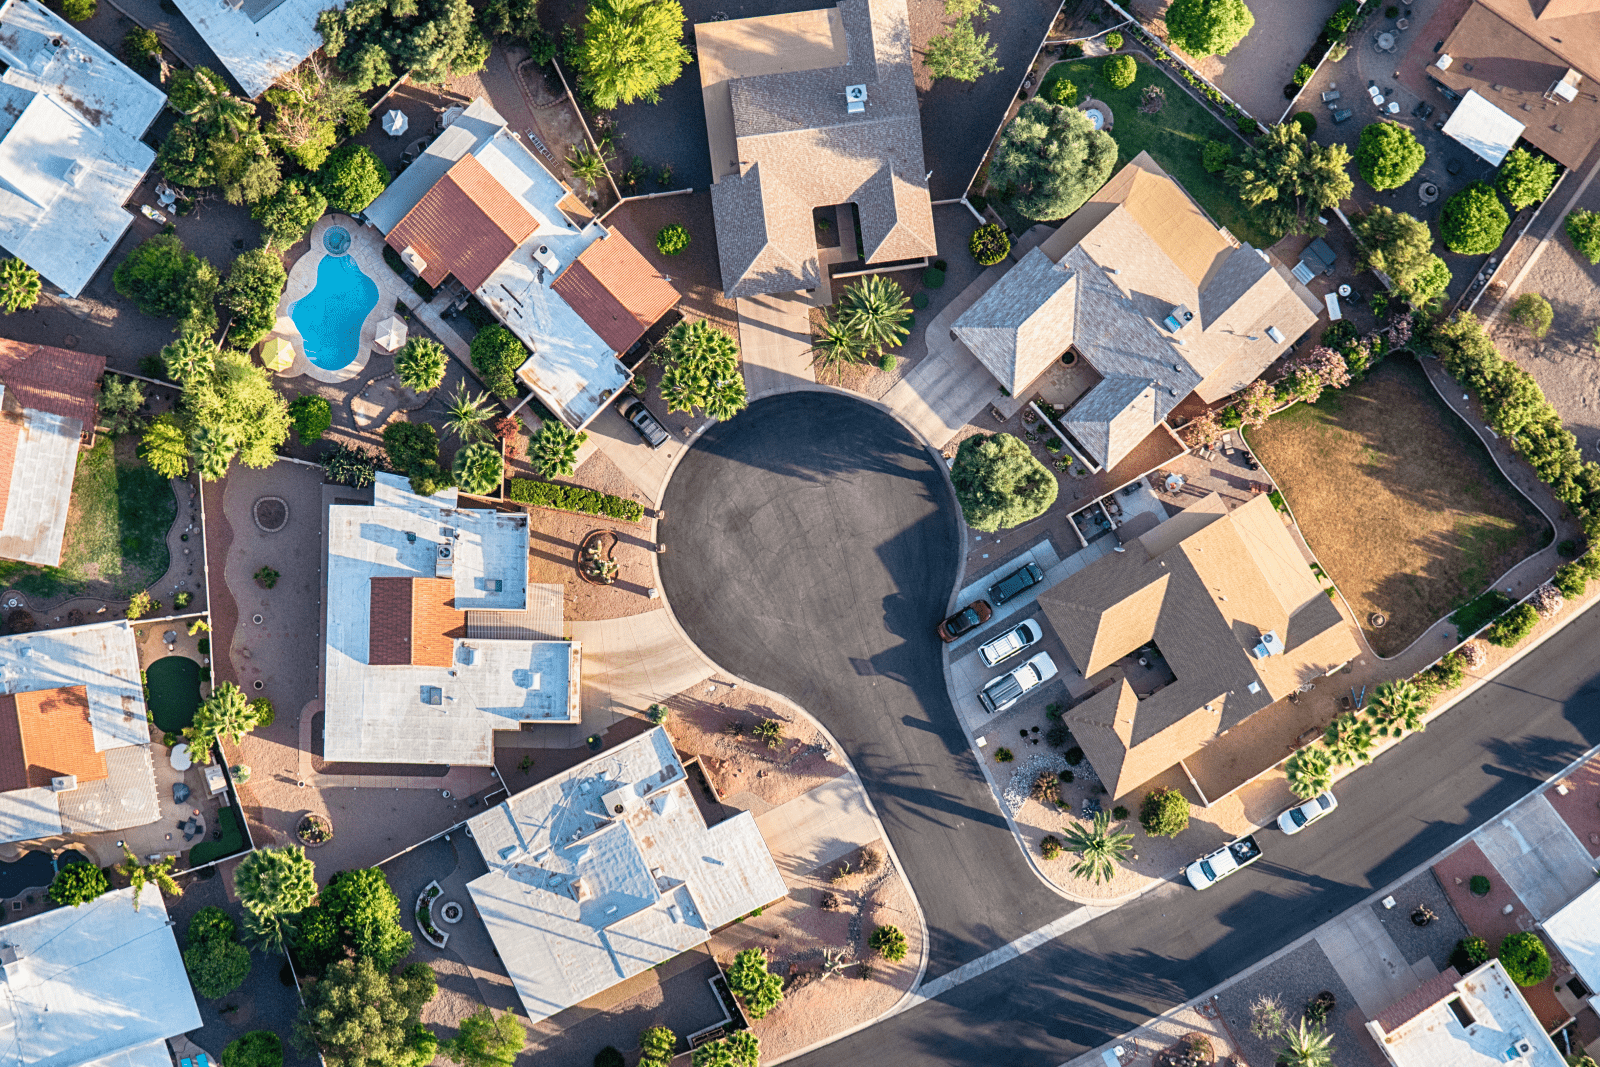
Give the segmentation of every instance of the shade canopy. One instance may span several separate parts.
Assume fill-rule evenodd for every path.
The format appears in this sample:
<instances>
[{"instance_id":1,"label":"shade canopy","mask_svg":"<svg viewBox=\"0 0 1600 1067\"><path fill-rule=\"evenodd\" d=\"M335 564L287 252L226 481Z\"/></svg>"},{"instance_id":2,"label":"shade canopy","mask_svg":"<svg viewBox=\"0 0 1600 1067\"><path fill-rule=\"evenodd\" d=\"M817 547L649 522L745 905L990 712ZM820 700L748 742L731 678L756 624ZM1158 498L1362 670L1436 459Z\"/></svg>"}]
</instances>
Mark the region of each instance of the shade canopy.
<instances>
[{"instance_id":1,"label":"shade canopy","mask_svg":"<svg viewBox=\"0 0 1600 1067\"><path fill-rule=\"evenodd\" d=\"M1493 104L1473 90L1469 90L1441 129L1444 134L1456 140L1492 166L1499 166L1522 134L1525 125Z\"/></svg>"},{"instance_id":2,"label":"shade canopy","mask_svg":"<svg viewBox=\"0 0 1600 1067\"><path fill-rule=\"evenodd\" d=\"M384 130L392 136L399 136L407 130L409 123L407 116L401 110L395 109L385 113L382 123Z\"/></svg>"},{"instance_id":3,"label":"shade canopy","mask_svg":"<svg viewBox=\"0 0 1600 1067\"><path fill-rule=\"evenodd\" d=\"M262 351L262 357L263 363L269 370L280 371L287 369L293 363L295 355L294 349L287 339L280 337L273 337L264 344Z\"/></svg>"},{"instance_id":4,"label":"shade canopy","mask_svg":"<svg viewBox=\"0 0 1600 1067\"><path fill-rule=\"evenodd\" d=\"M378 324L374 340L377 346L387 352L394 352L405 344L408 334L407 326L397 317L391 316Z\"/></svg>"}]
</instances>

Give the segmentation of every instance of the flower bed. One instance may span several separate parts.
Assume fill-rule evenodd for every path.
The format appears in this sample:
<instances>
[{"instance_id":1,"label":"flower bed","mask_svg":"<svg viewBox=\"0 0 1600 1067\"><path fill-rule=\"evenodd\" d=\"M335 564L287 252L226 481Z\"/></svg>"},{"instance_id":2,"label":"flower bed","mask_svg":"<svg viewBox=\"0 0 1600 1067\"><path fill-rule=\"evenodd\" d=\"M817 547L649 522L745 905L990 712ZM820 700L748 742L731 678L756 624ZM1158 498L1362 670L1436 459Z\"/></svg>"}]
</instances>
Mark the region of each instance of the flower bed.
<instances>
[{"instance_id":1,"label":"flower bed","mask_svg":"<svg viewBox=\"0 0 1600 1067\"><path fill-rule=\"evenodd\" d=\"M419 932L430 944L437 948L444 948L450 935L437 929L433 922L433 905L442 892L441 888L436 881L432 881L419 893L414 914Z\"/></svg>"}]
</instances>

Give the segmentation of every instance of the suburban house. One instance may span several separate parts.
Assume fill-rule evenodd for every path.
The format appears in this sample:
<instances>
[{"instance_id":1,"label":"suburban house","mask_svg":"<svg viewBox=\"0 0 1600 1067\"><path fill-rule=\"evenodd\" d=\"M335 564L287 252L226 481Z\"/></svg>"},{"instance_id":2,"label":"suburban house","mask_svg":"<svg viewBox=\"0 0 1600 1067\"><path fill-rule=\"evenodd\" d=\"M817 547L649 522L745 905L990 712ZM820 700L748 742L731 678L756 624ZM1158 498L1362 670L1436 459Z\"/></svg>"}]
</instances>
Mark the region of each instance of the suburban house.
<instances>
[{"instance_id":1,"label":"suburban house","mask_svg":"<svg viewBox=\"0 0 1600 1067\"><path fill-rule=\"evenodd\" d=\"M1368 1022L1365 1027L1393 1067L1497 1067L1508 1062L1528 1067L1565 1067L1566 1061L1498 959L1492 959L1463 977L1451 966Z\"/></svg>"},{"instance_id":2,"label":"suburban house","mask_svg":"<svg viewBox=\"0 0 1600 1067\"><path fill-rule=\"evenodd\" d=\"M632 378L618 358L677 304L678 292L622 235L594 219L579 199L552 175L499 114L480 99L454 117L434 141L364 212L364 219L385 234L388 245L429 286L440 287L451 277L472 293L532 352L516 374L548 408L574 430L585 426Z\"/></svg>"},{"instance_id":3,"label":"suburban house","mask_svg":"<svg viewBox=\"0 0 1600 1067\"><path fill-rule=\"evenodd\" d=\"M1138 533L1129 525L1119 532L1124 544L1038 595L1044 614L1060 637L1082 682L1067 681L1075 699L1062 718L1113 799L1125 797L1245 720L1354 658L1360 652L1354 630L1323 590L1268 496L1258 496L1230 511L1221 497L1213 492L1181 512ZM1207 805L1221 798L1201 796Z\"/></svg>"},{"instance_id":4,"label":"suburban house","mask_svg":"<svg viewBox=\"0 0 1600 1067\"><path fill-rule=\"evenodd\" d=\"M1543 922L1543 931L1554 947L1577 973L1564 984L1578 1002L1586 1002L1600 1013L1600 883L1596 883L1569 902Z\"/></svg>"},{"instance_id":5,"label":"suburban house","mask_svg":"<svg viewBox=\"0 0 1600 1067\"><path fill-rule=\"evenodd\" d=\"M379 473L372 505L331 504L327 519L324 755L330 761L490 766L494 760L493 732L529 725L578 722L581 645L563 639L562 586L528 586L528 515L460 507L453 487L426 499L411 493L405 477Z\"/></svg>"},{"instance_id":6,"label":"suburban house","mask_svg":"<svg viewBox=\"0 0 1600 1067\"><path fill-rule=\"evenodd\" d=\"M1600 99L1594 81L1600 74L1600 0L1479 0L1467 7L1424 72L1458 104L1441 130L1493 165L1497 166L1520 138L1570 169L1578 167L1600 139Z\"/></svg>"},{"instance_id":7,"label":"suburban house","mask_svg":"<svg viewBox=\"0 0 1600 1067\"><path fill-rule=\"evenodd\" d=\"M786 887L752 815L744 811L708 827L666 731L659 726L513 796L500 805L469 820L468 831L489 870L467 886L531 1022L536 1023L706 941L716 929L786 896Z\"/></svg>"},{"instance_id":8,"label":"suburban house","mask_svg":"<svg viewBox=\"0 0 1600 1067\"><path fill-rule=\"evenodd\" d=\"M1267 252L1240 243L1214 225L1192 198L1147 155L1142 152L1051 234L996 279L994 269L971 284L981 293L954 322L951 333L986 367L1009 396L1027 397L1036 381L1057 363L1086 364L1083 392L1071 402L1060 424L1069 447L1092 470L1111 469L1151 433L1190 392L1211 404L1250 384L1316 322L1320 305L1313 295Z\"/></svg>"},{"instance_id":9,"label":"suburban house","mask_svg":"<svg viewBox=\"0 0 1600 1067\"><path fill-rule=\"evenodd\" d=\"M36 0L6 0L0 7L0 218L0 248L29 265L69 298L78 296L122 237L133 218L124 206L140 185L156 154L140 140L165 105L166 95Z\"/></svg>"},{"instance_id":10,"label":"suburban house","mask_svg":"<svg viewBox=\"0 0 1600 1067\"><path fill-rule=\"evenodd\" d=\"M132 624L120 619L114 622L0 637L0 843L128 829L152 823L162 816L150 746L151 736Z\"/></svg>"},{"instance_id":11,"label":"suburban house","mask_svg":"<svg viewBox=\"0 0 1600 1067\"><path fill-rule=\"evenodd\" d=\"M296 68L324 44L315 22L323 9L345 7L343 0L175 0L178 8L250 98L259 97L282 76Z\"/></svg>"},{"instance_id":12,"label":"suburban house","mask_svg":"<svg viewBox=\"0 0 1600 1067\"><path fill-rule=\"evenodd\" d=\"M859 235L862 260L868 264L918 261L937 252L911 55L911 34L905 0L843 0L834 8L696 24L695 29L713 177L711 192L724 289L729 297L816 289L827 284L817 247L813 209L854 204L857 234L845 227L848 212L839 211L841 244L848 249Z\"/></svg>"},{"instance_id":13,"label":"suburban house","mask_svg":"<svg viewBox=\"0 0 1600 1067\"><path fill-rule=\"evenodd\" d=\"M7 1035L6 1061L16 1067L172 1067L167 1040L200 1028L202 1022L163 896L158 890L146 889L134 908L134 888L115 889L76 907L58 908L7 923L0 935L0 963L7 995L0 1002L0 1027Z\"/></svg>"},{"instance_id":14,"label":"suburban house","mask_svg":"<svg viewBox=\"0 0 1600 1067\"><path fill-rule=\"evenodd\" d=\"M96 397L97 384L105 370L105 357L0 338L0 557L46 566L59 566L79 450L93 442L98 412Z\"/></svg>"}]
</instances>

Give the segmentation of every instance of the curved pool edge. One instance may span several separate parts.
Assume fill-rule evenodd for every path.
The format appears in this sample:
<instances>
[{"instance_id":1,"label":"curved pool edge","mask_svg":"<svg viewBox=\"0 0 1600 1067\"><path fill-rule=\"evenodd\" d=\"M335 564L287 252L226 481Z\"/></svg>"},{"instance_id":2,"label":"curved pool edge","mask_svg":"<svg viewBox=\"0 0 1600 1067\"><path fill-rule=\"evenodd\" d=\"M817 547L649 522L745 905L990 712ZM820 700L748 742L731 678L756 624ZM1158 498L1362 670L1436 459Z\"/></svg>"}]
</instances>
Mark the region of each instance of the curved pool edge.
<instances>
[{"instance_id":1,"label":"curved pool edge","mask_svg":"<svg viewBox=\"0 0 1600 1067\"><path fill-rule=\"evenodd\" d=\"M279 336L289 341L295 353L294 363L280 374L284 377L305 376L325 384L339 384L363 375L371 356L378 323L384 316L384 308L393 306L394 301L406 302L398 286L399 278L387 269L376 271L372 261L382 257L366 248L371 235L367 227L346 215L330 212L317 221L308 235L309 248L290 268L284 290L278 304L274 326L269 336ZM329 255L322 242L326 230L337 225L349 231L352 243L346 254L378 288L378 300L362 324L357 355L351 362L335 371L316 366L304 355L304 339L291 317L292 307L315 288L317 269L323 258Z\"/></svg>"}]
</instances>

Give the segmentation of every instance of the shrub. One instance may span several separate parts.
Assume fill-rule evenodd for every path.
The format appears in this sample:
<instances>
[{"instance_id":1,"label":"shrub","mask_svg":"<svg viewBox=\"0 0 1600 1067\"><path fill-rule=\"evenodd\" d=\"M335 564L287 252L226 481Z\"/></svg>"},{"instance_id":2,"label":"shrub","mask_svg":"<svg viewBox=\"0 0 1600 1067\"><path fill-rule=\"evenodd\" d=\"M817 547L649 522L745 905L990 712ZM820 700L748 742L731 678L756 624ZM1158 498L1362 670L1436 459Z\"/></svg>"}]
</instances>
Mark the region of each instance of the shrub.
<instances>
[{"instance_id":1,"label":"shrub","mask_svg":"<svg viewBox=\"0 0 1600 1067\"><path fill-rule=\"evenodd\" d=\"M512 477L507 488L507 498L521 504L603 516L624 521L639 522L643 517L643 507L639 502L579 487Z\"/></svg>"},{"instance_id":2,"label":"shrub","mask_svg":"<svg viewBox=\"0 0 1600 1067\"><path fill-rule=\"evenodd\" d=\"M1511 221L1493 187L1480 181L1471 183L1451 197L1445 204L1441 218L1441 234L1447 248L1456 253L1476 255L1487 254L1498 248Z\"/></svg>"},{"instance_id":3,"label":"shrub","mask_svg":"<svg viewBox=\"0 0 1600 1067\"><path fill-rule=\"evenodd\" d=\"M1331 39L1339 37L1348 31L1359 9L1358 0L1345 0L1324 25L1327 36Z\"/></svg>"},{"instance_id":4,"label":"shrub","mask_svg":"<svg viewBox=\"0 0 1600 1067\"><path fill-rule=\"evenodd\" d=\"M1147 794L1140 805L1140 822L1147 834L1156 837L1173 837L1187 829L1190 818L1190 804L1179 791L1171 789L1157 789Z\"/></svg>"},{"instance_id":5,"label":"shrub","mask_svg":"<svg viewBox=\"0 0 1600 1067\"><path fill-rule=\"evenodd\" d=\"M766 955L761 949L751 948L738 952L726 975L729 989L745 1003L747 1014L754 1020L760 1020L781 1002L783 981L780 976L769 973Z\"/></svg>"},{"instance_id":6,"label":"shrub","mask_svg":"<svg viewBox=\"0 0 1600 1067\"><path fill-rule=\"evenodd\" d=\"M1362 131L1354 157L1362 177L1375 189L1381 191L1400 187L1410 180L1425 162L1426 152L1409 128L1392 121L1379 121L1367 125Z\"/></svg>"},{"instance_id":7,"label":"shrub","mask_svg":"<svg viewBox=\"0 0 1600 1067\"><path fill-rule=\"evenodd\" d=\"M1582 568L1576 564L1570 563L1557 568L1552 582L1558 590L1566 597L1570 599L1581 596L1586 589L1587 579Z\"/></svg>"},{"instance_id":8,"label":"shrub","mask_svg":"<svg viewBox=\"0 0 1600 1067\"><path fill-rule=\"evenodd\" d=\"M1314 74L1314 68L1309 64L1301 62L1295 70L1292 80L1295 87L1303 87ZM1300 116L1295 116L1297 122ZM1308 129L1307 133L1312 132Z\"/></svg>"},{"instance_id":9,"label":"shrub","mask_svg":"<svg viewBox=\"0 0 1600 1067\"><path fill-rule=\"evenodd\" d=\"M508 400L517 397L515 371L529 356L528 350L516 336L503 325L497 323L479 331L471 343L470 353L472 364L491 392L500 399Z\"/></svg>"},{"instance_id":10,"label":"shrub","mask_svg":"<svg viewBox=\"0 0 1600 1067\"><path fill-rule=\"evenodd\" d=\"M1124 39L1121 33L1113 31L1107 34L1104 40L1106 48L1112 51L1116 51L1122 48L1124 43Z\"/></svg>"},{"instance_id":11,"label":"shrub","mask_svg":"<svg viewBox=\"0 0 1600 1067\"><path fill-rule=\"evenodd\" d=\"M249 1032L229 1043L224 1050L221 1061L228 1067L282 1067L283 1053L281 1040L277 1034L268 1030L259 1030Z\"/></svg>"},{"instance_id":12,"label":"shrub","mask_svg":"<svg viewBox=\"0 0 1600 1067\"><path fill-rule=\"evenodd\" d=\"M1137 61L1130 55L1120 55L1107 59L1102 65L1101 74L1110 88L1117 90L1124 89L1132 85L1137 75Z\"/></svg>"},{"instance_id":13,"label":"shrub","mask_svg":"<svg viewBox=\"0 0 1600 1067\"><path fill-rule=\"evenodd\" d=\"M1221 173L1234 159L1233 146L1226 142L1214 139L1208 139L1205 143L1202 150L1202 164L1209 173Z\"/></svg>"},{"instance_id":14,"label":"shrub","mask_svg":"<svg viewBox=\"0 0 1600 1067\"><path fill-rule=\"evenodd\" d=\"M262 587L269 590L274 587L280 576L279 572L269 566L262 566L253 576L254 581Z\"/></svg>"},{"instance_id":15,"label":"shrub","mask_svg":"<svg viewBox=\"0 0 1600 1067\"><path fill-rule=\"evenodd\" d=\"M121 51L126 62L135 69L146 70L156 66L156 57L160 54L162 46L159 37L155 32L136 25L124 35Z\"/></svg>"},{"instance_id":16,"label":"shrub","mask_svg":"<svg viewBox=\"0 0 1600 1067\"><path fill-rule=\"evenodd\" d=\"M1497 189L1516 210L1542 202L1549 194L1557 178L1557 166L1552 160L1532 154L1522 147L1516 147L1506 156L1496 174L1495 183Z\"/></svg>"},{"instance_id":17,"label":"shrub","mask_svg":"<svg viewBox=\"0 0 1600 1067\"><path fill-rule=\"evenodd\" d=\"M118 294L131 299L142 313L154 317L177 318L180 332L210 335L215 329L217 320L214 303L220 284L218 273L209 262L186 250L176 235L162 233L151 237L134 249L114 271L113 282Z\"/></svg>"},{"instance_id":18,"label":"shrub","mask_svg":"<svg viewBox=\"0 0 1600 1067\"><path fill-rule=\"evenodd\" d=\"M1540 619L1535 609L1530 604L1521 604L1502 615L1491 624L1485 635L1489 642L1500 647L1509 648L1513 647L1530 634Z\"/></svg>"},{"instance_id":19,"label":"shrub","mask_svg":"<svg viewBox=\"0 0 1600 1067\"><path fill-rule=\"evenodd\" d=\"M1307 137L1311 136L1315 133L1318 124L1315 116L1310 112L1300 112L1293 115L1293 121L1299 125Z\"/></svg>"},{"instance_id":20,"label":"shrub","mask_svg":"<svg viewBox=\"0 0 1600 1067\"><path fill-rule=\"evenodd\" d=\"M331 426L331 407L327 398L314 394L305 394L297 398L289 404L289 412L297 437L301 444L310 444L319 440Z\"/></svg>"},{"instance_id":21,"label":"shrub","mask_svg":"<svg viewBox=\"0 0 1600 1067\"><path fill-rule=\"evenodd\" d=\"M990 224L977 227L969 241L969 250L979 265L986 267L1001 263L1009 253L1011 244L1010 239L1004 228L996 224Z\"/></svg>"},{"instance_id":22,"label":"shrub","mask_svg":"<svg viewBox=\"0 0 1600 1067\"><path fill-rule=\"evenodd\" d=\"M137 591L130 599L125 615L128 620L133 621L160 610L161 604L146 591Z\"/></svg>"},{"instance_id":23,"label":"shrub","mask_svg":"<svg viewBox=\"0 0 1600 1067\"><path fill-rule=\"evenodd\" d=\"M379 464L377 454L361 446L349 446L340 442L322 460L325 476L329 482L360 488L372 486Z\"/></svg>"},{"instance_id":24,"label":"shrub","mask_svg":"<svg viewBox=\"0 0 1600 1067\"><path fill-rule=\"evenodd\" d=\"M319 187L331 209L349 214L360 212L372 203L391 180L390 172L372 150L363 145L348 144L333 151L318 172Z\"/></svg>"},{"instance_id":25,"label":"shrub","mask_svg":"<svg viewBox=\"0 0 1600 1067\"><path fill-rule=\"evenodd\" d=\"M753 727L752 732L753 736L762 741L769 748L776 748L782 736L783 730L781 721L775 718L767 718L762 720Z\"/></svg>"},{"instance_id":26,"label":"shrub","mask_svg":"<svg viewBox=\"0 0 1600 1067\"><path fill-rule=\"evenodd\" d=\"M1600 212L1583 209L1577 209L1567 215L1564 225L1565 232L1574 245L1577 251L1588 259L1591 265L1600 263Z\"/></svg>"},{"instance_id":27,"label":"shrub","mask_svg":"<svg viewBox=\"0 0 1600 1067\"><path fill-rule=\"evenodd\" d=\"M102 869L92 863L76 862L60 868L53 878L46 895L50 901L59 905L74 907L95 899L109 890L109 883Z\"/></svg>"},{"instance_id":28,"label":"shrub","mask_svg":"<svg viewBox=\"0 0 1600 1067\"><path fill-rule=\"evenodd\" d=\"M642 1053L638 1067L666 1067L671 1061L676 1049L677 1039L673 1031L663 1026L655 1026L642 1031L638 1038ZM595 1066L599 1067L598 1057Z\"/></svg>"},{"instance_id":29,"label":"shrub","mask_svg":"<svg viewBox=\"0 0 1600 1067\"><path fill-rule=\"evenodd\" d=\"M8 314L33 308L37 303L42 291L42 285L39 273L18 258L7 258L0 262L0 310Z\"/></svg>"},{"instance_id":30,"label":"shrub","mask_svg":"<svg viewBox=\"0 0 1600 1067\"><path fill-rule=\"evenodd\" d=\"M97 0L62 0L62 15L70 21L77 22L86 21L93 18L97 11Z\"/></svg>"},{"instance_id":31,"label":"shrub","mask_svg":"<svg viewBox=\"0 0 1600 1067\"><path fill-rule=\"evenodd\" d=\"M1457 628L1460 635L1466 636L1477 632L1504 610L1510 602L1506 595L1496 590L1488 590L1452 614L1449 619Z\"/></svg>"},{"instance_id":32,"label":"shrub","mask_svg":"<svg viewBox=\"0 0 1600 1067\"><path fill-rule=\"evenodd\" d=\"M936 267L928 267L923 271L922 282L925 288L932 289L942 288L946 275L943 269Z\"/></svg>"},{"instance_id":33,"label":"shrub","mask_svg":"<svg viewBox=\"0 0 1600 1067\"><path fill-rule=\"evenodd\" d=\"M996 750L994 757L997 762L1006 763L1014 760L1014 754L1009 748L1001 747Z\"/></svg>"},{"instance_id":34,"label":"shrub","mask_svg":"<svg viewBox=\"0 0 1600 1067\"><path fill-rule=\"evenodd\" d=\"M1534 339L1542 339L1548 332L1553 322L1553 312L1550 302L1542 294L1529 292L1519 296L1510 309L1510 316L1515 323L1527 331Z\"/></svg>"},{"instance_id":35,"label":"shrub","mask_svg":"<svg viewBox=\"0 0 1600 1067\"><path fill-rule=\"evenodd\" d=\"M1077 766L1082 763L1085 757L1083 751L1080 747L1074 746L1065 751L1064 760L1071 766Z\"/></svg>"},{"instance_id":36,"label":"shrub","mask_svg":"<svg viewBox=\"0 0 1600 1067\"><path fill-rule=\"evenodd\" d=\"M1481 897L1485 896L1490 892L1492 887L1490 879L1486 876L1482 875L1474 875L1470 878L1469 887L1472 894L1477 897Z\"/></svg>"},{"instance_id":37,"label":"shrub","mask_svg":"<svg viewBox=\"0 0 1600 1067\"><path fill-rule=\"evenodd\" d=\"M224 912L214 907L201 908L189 925L182 957L195 990L201 997L212 999L227 995L240 987L249 973L251 962L249 950L237 942L235 923Z\"/></svg>"},{"instance_id":38,"label":"shrub","mask_svg":"<svg viewBox=\"0 0 1600 1067\"><path fill-rule=\"evenodd\" d=\"M1527 987L1538 985L1550 976L1551 962L1546 946L1537 934L1532 932L1520 932L1509 936L1502 941L1497 954L1508 975L1518 986Z\"/></svg>"},{"instance_id":39,"label":"shrub","mask_svg":"<svg viewBox=\"0 0 1600 1067\"><path fill-rule=\"evenodd\" d=\"M678 223L670 223L662 228L656 236L655 241L657 249L662 255L671 256L679 254L687 248L690 242L690 236L686 228Z\"/></svg>"},{"instance_id":40,"label":"shrub","mask_svg":"<svg viewBox=\"0 0 1600 1067\"><path fill-rule=\"evenodd\" d=\"M1167 10L1165 17L1172 42L1189 55L1196 58L1225 54L1241 41L1254 25L1253 15L1242 0L1174 0Z\"/></svg>"},{"instance_id":41,"label":"shrub","mask_svg":"<svg viewBox=\"0 0 1600 1067\"><path fill-rule=\"evenodd\" d=\"M1054 475L1037 460L1026 443L1011 434L978 434L961 441L951 472L957 498L967 522L976 531L991 532L1016 526L1042 515L1056 500L1060 487Z\"/></svg>"},{"instance_id":42,"label":"shrub","mask_svg":"<svg viewBox=\"0 0 1600 1067\"><path fill-rule=\"evenodd\" d=\"M869 946L877 951L879 955L891 962L898 962L904 959L907 952L906 936L896 927L889 924L877 927L869 938Z\"/></svg>"},{"instance_id":43,"label":"shrub","mask_svg":"<svg viewBox=\"0 0 1600 1067\"><path fill-rule=\"evenodd\" d=\"M1053 834L1049 834L1042 839L1040 845L1040 851L1043 859L1048 861L1058 859L1063 851L1063 845L1060 839Z\"/></svg>"},{"instance_id":44,"label":"shrub","mask_svg":"<svg viewBox=\"0 0 1600 1067\"><path fill-rule=\"evenodd\" d=\"M1074 83L1065 78L1059 78L1049 86L1046 95L1051 102L1063 107L1075 107L1078 101L1078 90Z\"/></svg>"},{"instance_id":45,"label":"shrub","mask_svg":"<svg viewBox=\"0 0 1600 1067\"><path fill-rule=\"evenodd\" d=\"M1458 941L1450 957L1450 962L1461 974L1465 974L1488 961L1491 955L1488 943L1482 937L1470 936Z\"/></svg>"}]
</instances>

